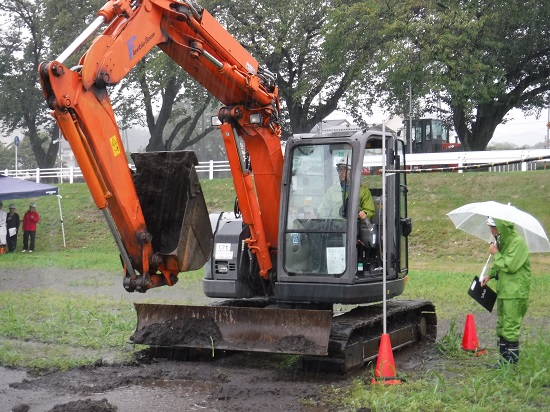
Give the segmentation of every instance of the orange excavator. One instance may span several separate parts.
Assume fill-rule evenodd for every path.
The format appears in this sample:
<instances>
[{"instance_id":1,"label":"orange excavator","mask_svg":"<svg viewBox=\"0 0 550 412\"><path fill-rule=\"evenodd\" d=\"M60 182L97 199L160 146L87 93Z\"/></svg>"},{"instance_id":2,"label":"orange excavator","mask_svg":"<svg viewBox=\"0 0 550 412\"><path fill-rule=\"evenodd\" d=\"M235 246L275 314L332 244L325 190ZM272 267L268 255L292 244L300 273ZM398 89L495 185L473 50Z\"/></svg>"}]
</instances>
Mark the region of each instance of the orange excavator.
<instances>
[{"instance_id":1,"label":"orange excavator","mask_svg":"<svg viewBox=\"0 0 550 412\"><path fill-rule=\"evenodd\" d=\"M261 66L211 14L192 0L109 0L98 13L98 17L56 60L40 64L39 74L45 98L64 136L70 144L98 209L102 210L120 252L126 291L146 292L150 288L176 284L180 273L205 267L204 292L209 297L227 299L207 306L136 304L138 321L132 341L156 347L259 351L303 354L304 362L318 369L348 371L375 357L384 319L388 322L393 345L399 347L423 338L435 338L436 320L433 304L426 301L391 300L383 312L379 302L402 294L408 277L407 237L412 228L406 207L406 174L368 175L375 215L365 222L358 219L367 165L378 163L395 170L406 168L403 142L384 130L343 130L297 135L288 140L283 157L276 76ZM134 173L129 167L108 92L156 45L222 103L217 116L237 196L239 213L222 213L209 215L196 171L197 159L193 152L163 152L132 154L136 169ZM75 67L65 67L64 61L105 24ZM349 170L340 181L336 168ZM242 153L241 140L250 159Z\"/></svg>"}]
</instances>

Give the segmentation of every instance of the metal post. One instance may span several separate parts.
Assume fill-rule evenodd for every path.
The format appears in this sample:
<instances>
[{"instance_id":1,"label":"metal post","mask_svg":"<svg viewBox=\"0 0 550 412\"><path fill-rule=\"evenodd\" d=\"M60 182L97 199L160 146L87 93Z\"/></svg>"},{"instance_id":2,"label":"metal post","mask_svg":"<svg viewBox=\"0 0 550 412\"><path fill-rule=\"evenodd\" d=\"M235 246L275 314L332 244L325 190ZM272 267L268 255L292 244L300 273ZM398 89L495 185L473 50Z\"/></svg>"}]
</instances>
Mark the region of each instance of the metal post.
<instances>
[{"instance_id":1,"label":"metal post","mask_svg":"<svg viewBox=\"0 0 550 412\"><path fill-rule=\"evenodd\" d=\"M66 247L66 241L64 228L64 224L62 211L61 202L61 195L57 194L59 210L60 215L60 219L62 231L63 243L64 247Z\"/></svg>"},{"instance_id":2,"label":"metal post","mask_svg":"<svg viewBox=\"0 0 550 412\"><path fill-rule=\"evenodd\" d=\"M59 148L58 152L59 156L60 174L60 183L63 183L63 173L62 154L62 140L60 128L58 131L59 135L58 140Z\"/></svg>"},{"instance_id":3,"label":"metal post","mask_svg":"<svg viewBox=\"0 0 550 412\"><path fill-rule=\"evenodd\" d=\"M74 40L56 60L60 63L64 63L64 61L72 55L90 36L104 23L105 19L103 16L99 16Z\"/></svg>"},{"instance_id":4,"label":"metal post","mask_svg":"<svg viewBox=\"0 0 550 412\"><path fill-rule=\"evenodd\" d=\"M411 154L413 153L412 140L412 87L410 81L409 83L409 137L408 135L409 141L408 140L409 148L409 153Z\"/></svg>"},{"instance_id":5,"label":"metal post","mask_svg":"<svg viewBox=\"0 0 550 412\"><path fill-rule=\"evenodd\" d=\"M14 137L15 155L15 177L17 177L18 173L18 147L20 143L20 140L18 136L16 136Z\"/></svg>"},{"instance_id":6,"label":"metal post","mask_svg":"<svg viewBox=\"0 0 550 412\"><path fill-rule=\"evenodd\" d=\"M386 158L387 160L386 150L385 120L383 120L382 125L382 204L383 240L383 310L383 334L387 334L387 327L386 316L387 308L386 299L387 289L386 281L387 275L386 273L387 267L386 263L387 259L387 228L386 215L387 217L386 209L388 205L386 197Z\"/></svg>"}]
</instances>

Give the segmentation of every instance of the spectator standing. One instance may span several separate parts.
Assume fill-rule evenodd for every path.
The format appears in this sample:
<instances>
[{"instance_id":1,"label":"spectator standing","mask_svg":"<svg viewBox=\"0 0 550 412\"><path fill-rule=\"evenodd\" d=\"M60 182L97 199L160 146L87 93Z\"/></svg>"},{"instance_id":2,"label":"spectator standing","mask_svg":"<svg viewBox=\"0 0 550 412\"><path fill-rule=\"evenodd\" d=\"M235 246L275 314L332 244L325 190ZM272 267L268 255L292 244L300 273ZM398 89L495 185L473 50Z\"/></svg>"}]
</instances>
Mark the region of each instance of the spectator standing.
<instances>
[{"instance_id":1,"label":"spectator standing","mask_svg":"<svg viewBox=\"0 0 550 412\"><path fill-rule=\"evenodd\" d=\"M8 252L14 252L16 249L17 237L19 230L20 222L20 218L16 211L16 204L9 204L9 212L6 219L7 225L7 240Z\"/></svg>"},{"instance_id":2,"label":"spectator standing","mask_svg":"<svg viewBox=\"0 0 550 412\"><path fill-rule=\"evenodd\" d=\"M31 202L29 209L25 214L23 220L23 252L28 252L33 253L35 245L36 227L37 223L40 221L40 217L36 210L36 204Z\"/></svg>"},{"instance_id":3,"label":"spectator standing","mask_svg":"<svg viewBox=\"0 0 550 412\"><path fill-rule=\"evenodd\" d=\"M2 255L5 251L7 234L7 230L6 225L7 214L3 209L3 203L0 199L0 251Z\"/></svg>"}]
</instances>

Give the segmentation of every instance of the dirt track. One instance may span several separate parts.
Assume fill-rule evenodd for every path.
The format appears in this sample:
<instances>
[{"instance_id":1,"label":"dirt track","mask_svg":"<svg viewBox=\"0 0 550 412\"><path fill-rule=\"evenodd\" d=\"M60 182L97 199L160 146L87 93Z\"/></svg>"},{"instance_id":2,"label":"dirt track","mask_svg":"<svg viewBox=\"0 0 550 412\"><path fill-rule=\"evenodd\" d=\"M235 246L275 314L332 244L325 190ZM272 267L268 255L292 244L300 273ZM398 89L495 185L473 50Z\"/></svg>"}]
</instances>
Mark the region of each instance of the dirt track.
<instances>
[{"instance_id":1,"label":"dirt track","mask_svg":"<svg viewBox=\"0 0 550 412\"><path fill-rule=\"evenodd\" d=\"M57 372L38 377L30 376L27 371L0 368L0 410L40 412L108 412L115 411L124 412L149 411L162 412L187 411L330 411L312 404L326 393L325 388L349 385L357 377L370 377L371 370L367 368L350 376L320 375L305 374L297 367L280 368L275 365L282 359L274 355L241 353L214 360L182 362L152 359L146 356L131 365L118 366L100 365L63 372ZM34 269L25 272L3 271L0 275L0 280L3 289L40 288L56 288L73 293L91 293L108 294L133 300L143 299L144 295L128 294L122 290L119 279L113 279L112 275L80 270ZM400 374L421 374L442 360L432 346L419 346L394 353L396 366ZM190 299L196 304L205 300L200 290L164 289L163 295L178 294L178 299ZM74 286L84 278L91 280L98 278L96 286ZM21 279L32 280L32 286ZM105 282L105 278L113 280L112 284Z\"/></svg>"}]
</instances>

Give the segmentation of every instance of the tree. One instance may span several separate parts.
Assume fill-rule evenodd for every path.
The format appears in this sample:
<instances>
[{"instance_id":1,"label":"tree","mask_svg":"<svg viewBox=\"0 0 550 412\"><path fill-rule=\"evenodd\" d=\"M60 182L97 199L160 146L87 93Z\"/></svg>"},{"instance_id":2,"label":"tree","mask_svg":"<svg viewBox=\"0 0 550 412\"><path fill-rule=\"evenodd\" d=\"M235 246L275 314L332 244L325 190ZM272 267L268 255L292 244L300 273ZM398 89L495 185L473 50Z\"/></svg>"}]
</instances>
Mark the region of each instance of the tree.
<instances>
[{"instance_id":1,"label":"tree","mask_svg":"<svg viewBox=\"0 0 550 412\"><path fill-rule=\"evenodd\" d=\"M39 127L47 122L45 111L39 109L39 105L44 107L44 100L40 91L36 86L38 65L44 49L43 16L43 4L39 2L20 0L8 0L0 4L0 10L8 23L2 25L2 33L0 37L0 89L4 98L0 100L0 118L9 133L18 128L22 128L30 142L39 167L47 167L54 163L57 150L50 145L44 150L39 135Z\"/></svg>"},{"instance_id":2,"label":"tree","mask_svg":"<svg viewBox=\"0 0 550 412\"><path fill-rule=\"evenodd\" d=\"M357 95L353 93L353 88L368 83L369 73L361 70L372 55L373 45L365 45L359 50L347 50L333 38L332 42L327 41L327 34L337 27L330 14L334 9L333 1L311 0L300 0L276 1L259 3L251 0L223 0L218 8L225 11L223 17L228 29L247 49L254 57L267 66L269 70L277 75L277 83L283 109L283 134L286 138L292 133L309 132L312 127L338 108L343 108L342 102L347 99L354 99Z\"/></svg>"},{"instance_id":3,"label":"tree","mask_svg":"<svg viewBox=\"0 0 550 412\"><path fill-rule=\"evenodd\" d=\"M4 0L0 5L0 12L5 20L2 25L0 39L0 90L4 98L0 102L0 121L9 133L18 128L25 129L25 141L29 141L38 167L45 168L54 166L59 147L54 141L58 134L58 130L51 117L44 101L44 97L38 83L38 69L40 62L60 48L60 44L73 37L72 33L78 33L79 28L84 27L88 18L92 15L90 11L94 4L100 4L97 0L86 1L54 0L39 1L31 0Z\"/></svg>"},{"instance_id":4,"label":"tree","mask_svg":"<svg viewBox=\"0 0 550 412\"><path fill-rule=\"evenodd\" d=\"M28 169L36 168L36 160L31 146L30 139L22 139L20 144L17 149L17 170ZM14 144L10 143L6 145L0 142L0 170L8 169L11 170L15 170L15 151Z\"/></svg>"},{"instance_id":5,"label":"tree","mask_svg":"<svg viewBox=\"0 0 550 412\"><path fill-rule=\"evenodd\" d=\"M134 124L139 124L147 127L150 133L150 139L146 147L146 151L182 150L196 143L213 130L212 126L198 133L197 124L207 110L211 110L212 98L201 85L194 81L191 77L166 55L157 50L153 50L146 58L139 62L125 80L123 90L119 93L122 97L119 103L115 105L122 118L122 127L126 128ZM154 111L158 106L158 112Z\"/></svg>"},{"instance_id":6,"label":"tree","mask_svg":"<svg viewBox=\"0 0 550 412\"><path fill-rule=\"evenodd\" d=\"M512 108L518 108L527 113L540 113L540 109L548 104L548 92L550 88L550 2L536 0L482 0L476 1L454 0L420 2L412 1L390 1L386 3L395 17L389 21L385 29L388 37L386 52L377 58L381 80L378 85L378 94L384 98L384 103L396 112L407 113L407 89L410 82L415 96L425 99L424 112L439 112L440 116L454 127L465 150L484 150L491 139L497 126L506 122L506 115Z\"/></svg>"}]
</instances>

